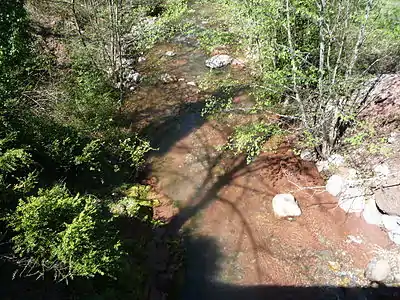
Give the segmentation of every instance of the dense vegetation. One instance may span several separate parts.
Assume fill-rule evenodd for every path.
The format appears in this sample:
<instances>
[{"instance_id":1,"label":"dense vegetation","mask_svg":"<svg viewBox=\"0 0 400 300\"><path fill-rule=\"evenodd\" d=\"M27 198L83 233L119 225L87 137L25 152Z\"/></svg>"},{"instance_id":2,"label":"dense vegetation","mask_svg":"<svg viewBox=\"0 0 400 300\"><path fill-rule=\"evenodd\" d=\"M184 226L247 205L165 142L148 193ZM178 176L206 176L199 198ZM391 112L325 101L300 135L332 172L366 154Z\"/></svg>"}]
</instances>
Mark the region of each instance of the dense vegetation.
<instances>
[{"instance_id":1,"label":"dense vegetation","mask_svg":"<svg viewBox=\"0 0 400 300\"><path fill-rule=\"evenodd\" d=\"M357 122L358 115L368 104L365 98L357 94L364 89L362 85L380 74L397 72L399 68L400 45L399 40L400 35L399 8L395 2L387 1L359 0L333 1L261 0L251 1L219 0L220 19L229 29L222 33L202 34L204 48L210 49L223 43L227 44L231 43L249 58L252 64L252 68L258 79L251 83L257 102L249 113L263 113L272 109L277 113L288 115L290 120L297 119L301 125L304 145L315 149L321 157L326 157L339 146L346 129ZM232 103L232 98L223 104L210 98L206 113L226 111ZM255 131L253 135L246 134L251 142L258 135ZM244 125L243 132L248 131L248 126Z\"/></svg>"},{"instance_id":2,"label":"dense vegetation","mask_svg":"<svg viewBox=\"0 0 400 300\"><path fill-rule=\"evenodd\" d=\"M12 273L2 275L18 277L33 275L37 278L49 276L60 282L77 278L109 278L128 277L137 282L133 285L126 282L106 293L117 298L126 293L141 299L146 272L142 267L146 241L146 228L152 228L151 200L147 198L148 188L136 183L138 173L145 162L144 155L151 149L149 142L119 127L118 111L129 81L125 75L134 69L134 63L126 64L127 58L136 58L151 45L173 33L178 19L185 10L185 3L181 1L74 1L70 2L7 0L0 3L0 188L2 255L4 263L12 265ZM128 240L120 224L127 218L135 222L128 225L144 228L135 242ZM55 55L53 51L48 51L49 41L61 51Z\"/></svg>"}]
</instances>

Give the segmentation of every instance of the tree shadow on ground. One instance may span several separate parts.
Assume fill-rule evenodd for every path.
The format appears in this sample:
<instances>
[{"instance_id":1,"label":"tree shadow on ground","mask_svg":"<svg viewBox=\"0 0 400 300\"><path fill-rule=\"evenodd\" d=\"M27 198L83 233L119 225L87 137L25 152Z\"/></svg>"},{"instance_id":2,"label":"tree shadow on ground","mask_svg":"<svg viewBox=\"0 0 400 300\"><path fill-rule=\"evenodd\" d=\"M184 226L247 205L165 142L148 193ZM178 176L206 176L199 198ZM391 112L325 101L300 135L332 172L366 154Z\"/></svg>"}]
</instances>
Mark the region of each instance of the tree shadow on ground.
<instances>
[{"instance_id":1,"label":"tree shadow on ground","mask_svg":"<svg viewBox=\"0 0 400 300\"><path fill-rule=\"evenodd\" d=\"M185 237L184 241L187 252L184 278L180 292L171 295L168 300L173 300L177 299L184 300L267 300L301 300L305 299L320 300L371 300L400 299L400 288L380 286L376 288L345 287L329 286L312 286L308 287L294 286L285 286L263 285L250 286L230 284L219 282L216 278L222 264L224 264L223 257L215 240L209 237L200 236L196 237L190 235Z\"/></svg>"},{"instance_id":2,"label":"tree shadow on ground","mask_svg":"<svg viewBox=\"0 0 400 300\"><path fill-rule=\"evenodd\" d=\"M205 120L201 115L202 110L205 104L204 102L197 102L195 103L188 103L183 105L178 109L178 113L155 120L147 126L141 131L141 135L146 137L150 142L153 148L158 149L151 154L160 156L166 153L179 141L204 124Z\"/></svg>"}]
</instances>

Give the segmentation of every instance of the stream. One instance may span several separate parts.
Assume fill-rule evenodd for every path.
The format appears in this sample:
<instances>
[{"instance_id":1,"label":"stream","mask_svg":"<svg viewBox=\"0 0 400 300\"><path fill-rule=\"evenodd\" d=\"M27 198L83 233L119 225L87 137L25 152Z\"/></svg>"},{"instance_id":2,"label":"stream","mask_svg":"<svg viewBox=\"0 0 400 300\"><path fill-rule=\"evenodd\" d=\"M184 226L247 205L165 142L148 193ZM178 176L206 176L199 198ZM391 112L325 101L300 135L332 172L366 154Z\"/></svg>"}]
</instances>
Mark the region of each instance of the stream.
<instances>
[{"instance_id":1,"label":"stream","mask_svg":"<svg viewBox=\"0 0 400 300\"><path fill-rule=\"evenodd\" d=\"M164 207L156 208L158 216L171 220L178 230L185 232L186 260L181 290L177 297L182 300L210 299L312 299L346 299L343 290L325 287L354 287L367 285L363 275L364 269L376 245L386 245L387 241L377 227L365 224L358 216L348 215L336 208L337 200L324 192L316 194L309 190L298 190L296 186L325 185L313 163L303 161L294 155L288 138L268 141L269 148L248 166L244 158L219 151L219 147L225 143L234 125L244 119L252 121L254 117L244 117L233 114L224 119L207 120L201 116L205 98L213 92L200 89L204 81L212 81L226 77L240 83L251 81L248 70L230 66L218 71L210 71L204 64L208 57L200 47L195 35L177 37L170 42L157 45L148 54L138 70L144 77L139 87L128 97L123 111L131 122L131 128L139 131L150 138L155 151L151 155L149 177L154 178L159 192L168 200ZM272 211L271 200L276 193L294 193L304 212L299 218L288 220L276 219ZM207 17L212 18L213 10L210 5L196 4L192 7L192 17L198 29L204 28ZM250 98L238 87L239 102L251 102ZM357 236L362 243L349 242L349 236ZM167 73L171 80L166 84L162 79Z\"/></svg>"}]
</instances>

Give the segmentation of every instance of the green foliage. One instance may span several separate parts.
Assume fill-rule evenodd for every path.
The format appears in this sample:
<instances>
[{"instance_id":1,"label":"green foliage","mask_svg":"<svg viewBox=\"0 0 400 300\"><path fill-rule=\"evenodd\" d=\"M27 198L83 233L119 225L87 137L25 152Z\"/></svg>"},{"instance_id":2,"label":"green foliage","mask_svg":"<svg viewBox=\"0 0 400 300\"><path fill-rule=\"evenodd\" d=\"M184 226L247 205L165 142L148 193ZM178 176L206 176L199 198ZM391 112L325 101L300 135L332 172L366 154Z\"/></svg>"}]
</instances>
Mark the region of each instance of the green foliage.
<instances>
[{"instance_id":1,"label":"green foliage","mask_svg":"<svg viewBox=\"0 0 400 300\"><path fill-rule=\"evenodd\" d=\"M23 149L8 148L4 147L5 139L2 140L0 140L0 185L1 203L9 203L15 200L16 196L25 194L32 190L36 183L37 173L29 169L33 161L30 154Z\"/></svg>"},{"instance_id":2,"label":"green foliage","mask_svg":"<svg viewBox=\"0 0 400 300\"><path fill-rule=\"evenodd\" d=\"M266 124L262 122L260 123L247 124L245 125L236 127L233 134L229 137L228 142L225 146L225 150L226 149L233 151L235 155L240 154L246 154L247 162L248 164L251 163L254 158L258 156L261 152L265 142L270 138L275 135L283 133L278 124Z\"/></svg>"},{"instance_id":3,"label":"green foliage","mask_svg":"<svg viewBox=\"0 0 400 300\"><path fill-rule=\"evenodd\" d=\"M307 133L311 135L312 142L322 155L328 155L340 141L344 132L351 124L344 119L342 115L357 115L362 108L352 95L368 78L368 73L378 73L397 72L400 53L398 34L399 12L397 6L382 6L374 1L331 1L317 2L310 0L258 0L252 1L220 0L218 10L225 15L223 19L234 39L239 39L237 44L253 64L249 66L258 74L259 86L263 87L263 96L255 97L257 109L261 110L283 102L286 110L299 117Z\"/></svg>"},{"instance_id":4,"label":"green foliage","mask_svg":"<svg viewBox=\"0 0 400 300\"><path fill-rule=\"evenodd\" d=\"M148 208L152 208L156 203L158 201L150 199L150 186L146 186L137 184L124 191L123 197L119 199L115 202L110 205L110 210L114 215L121 216L127 216L133 218L138 218L144 221L149 221L149 217L153 217L147 213L143 213L143 211L149 211Z\"/></svg>"},{"instance_id":5,"label":"green foliage","mask_svg":"<svg viewBox=\"0 0 400 300\"><path fill-rule=\"evenodd\" d=\"M26 34L27 22L26 12L23 6L24 1L20 0L3 0L0 5L0 102L15 95L17 90L20 90L22 82L17 79L21 79L21 75L25 70L25 64L27 56L29 53L28 35Z\"/></svg>"},{"instance_id":6,"label":"green foliage","mask_svg":"<svg viewBox=\"0 0 400 300\"><path fill-rule=\"evenodd\" d=\"M150 145L149 141L140 139L140 138L136 136L133 138L128 138L121 140L119 145L120 149L120 157L123 162L128 164L134 168L138 168L145 163L144 155L151 150L155 150Z\"/></svg>"},{"instance_id":7,"label":"green foliage","mask_svg":"<svg viewBox=\"0 0 400 300\"><path fill-rule=\"evenodd\" d=\"M201 112L202 116L203 116L220 113L228 110L232 108L233 104L233 103L231 98L225 99L219 97L211 96L206 99L205 105Z\"/></svg>"},{"instance_id":8,"label":"green foliage","mask_svg":"<svg viewBox=\"0 0 400 300\"><path fill-rule=\"evenodd\" d=\"M212 52L216 47L226 45L234 45L236 41L236 37L233 33L226 31L222 31L219 29L212 28L208 28L201 31L197 34L201 47L207 51L208 53Z\"/></svg>"},{"instance_id":9,"label":"green foliage","mask_svg":"<svg viewBox=\"0 0 400 300\"><path fill-rule=\"evenodd\" d=\"M91 196L70 195L66 188L58 185L48 189L41 189L37 196L31 196L25 200L21 200L15 212L9 219L9 226L15 233L13 240L15 253L22 258L27 258L27 264L31 267L40 268L41 272L50 271L54 272L56 277L62 280L78 276L91 277L97 274L111 276L115 270L121 258L120 242L116 239L116 235L110 220L104 219L99 202Z\"/></svg>"},{"instance_id":10,"label":"green foliage","mask_svg":"<svg viewBox=\"0 0 400 300\"><path fill-rule=\"evenodd\" d=\"M88 56L89 53L84 53L81 51L78 53L74 53L72 70L65 86L67 92L65 101L59 103L57 110L58 114L65 120L79 130L88 132L99 131L104 131L112 128L114 116L117 111L119 103L119 94L110 84L105 73L95 67Z\"/></svg>"}]
</instances>

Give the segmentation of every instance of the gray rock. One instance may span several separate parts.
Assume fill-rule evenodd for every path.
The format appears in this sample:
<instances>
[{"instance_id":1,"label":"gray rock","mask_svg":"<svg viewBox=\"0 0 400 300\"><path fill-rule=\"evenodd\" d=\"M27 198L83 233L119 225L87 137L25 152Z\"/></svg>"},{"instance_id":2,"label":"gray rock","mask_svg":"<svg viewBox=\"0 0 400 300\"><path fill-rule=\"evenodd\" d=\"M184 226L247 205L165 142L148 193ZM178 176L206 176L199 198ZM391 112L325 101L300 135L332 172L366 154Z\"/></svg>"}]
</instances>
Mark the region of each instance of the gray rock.
<instances>
[{"instance_id":1,"label":"gray rock","mask_svg":"<svg viewBox=\"0 0 400 300\"><path fill-rule=\"evenodd\" d=\"M365 194L364 190L358 187L349 187L344 189L344 190L340 196L338 204L340 208L344 210L347 213L358 213L363 211L365 207Z\"/></svg>"},{"instance_id":2,"label":"gray rock","mask_svg":"<svg viewBox=\"0 0 400 300\"><path fill-rule=\"evenodd\" d=\"M221 55L216 55L205 61L206 66L212 69L215 69L223 67L228 65L232 62L233 58L231 56L223 54L219 54Z\"/></svg>"},{"instance_id":3,"label":"gray rock","mask_svg":"<svg viewBox=\"0 0 400 300\"><path fill-rule=\"evenodd\" d=\"M396 215L400 216L400 186L394 186L388 188L378 189L375 191L375 195L376 203L379 209L387 214L392 215Z\"/></svg>"},{"instance_id":4,"label":"gray rock","mask_svg":"<svg viewBox=\"0 0 400 300\"><path fill-rule=\"evenodd\" d=\"M390 279L391 272L391 268L388 260L372 260L368 265L365 272L365 276L368 280L376 282L385 282L389 277Z\"/></svg>"},{"instance_id":5,"label":"gray rock","mask_svg":"<svg viewBox=\"0 0 400 300\"><path fill-rule=\"evenodd\" d=\"M301 210L298 204L293 195L289 194L277 194L272 200L272 202L273 210L276 216L281 218L286 217L291 217L300 216L301 214Z\"/></svg>"},{"instance_id":6,"label":"gray rock","mask_svg":"<svg viewBox=\"0 0 400 300\"><path fill-rule=\"evenodd\" d=\"M382 218L382 222L385 228L389 231L400 234L400 218L399 216L383 215Z\"/></svg>"},{"instance_id":7,"label":"gray rock","mask_svg":"<svg viewBox=\"0 0 400 300\"><path fill-rule=\"evenodd\" d=\"M328 180L326 186L326 191L331 194L331 195L336 197L337 196L342 192L345 186L345 181L341 176L337 175L332 175Z\"/></svg>"},{"instance_id":8,"label":"gray rock","mask_svg":"<svg viewBox=\"0 0 400 300\"><path fill-rule=\"evenodd\" d=\"M366 203L364 210L362 214L363 217L366 222L367 223L373 225L381 226L383 225L383 221L382 219L383 215L381 213L377 208L376 203L374 198L370 198Z\"/></svg>"},{"instance_id":9,"label":"gray rock","mask_svg":"<svg viewBox=\"0 0 400 300\"><path fill-rule=\"evenodd\" d=\"M392 132L390 135L389 139L388 137L388 143L391 144L395 144L400 142L400 132Z\"/></svg>"}]
</instances>

